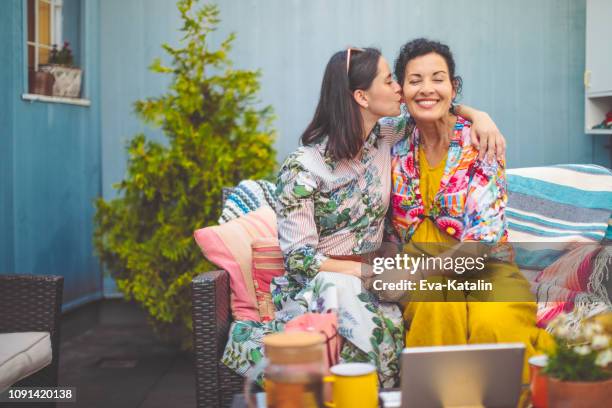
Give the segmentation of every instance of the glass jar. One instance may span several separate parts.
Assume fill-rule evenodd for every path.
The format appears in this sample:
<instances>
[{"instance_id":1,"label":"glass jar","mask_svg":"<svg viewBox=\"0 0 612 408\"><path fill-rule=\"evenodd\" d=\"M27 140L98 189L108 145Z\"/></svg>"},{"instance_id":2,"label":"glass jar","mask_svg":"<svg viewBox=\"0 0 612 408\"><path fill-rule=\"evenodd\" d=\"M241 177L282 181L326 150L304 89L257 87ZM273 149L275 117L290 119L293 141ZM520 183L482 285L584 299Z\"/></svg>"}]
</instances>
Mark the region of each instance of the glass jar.
<instances>
[{"instance_id":1,"label":"glass jar","mask_svg":"<svg viewBox=\"0 0 612 408\"><path fill-rule=\"evenodd\" d=\"M314 408L323 407L323 378L326 372L325 357L325 338L321 334L308 332L289 332L272 334L264 337L264 347L266 357L248 380L245 394L249 407L255 407L255 399L251 392L253 382L263 369L264 386L266 393L266 403L268 408Z\"/></svg>"}]
</instances>

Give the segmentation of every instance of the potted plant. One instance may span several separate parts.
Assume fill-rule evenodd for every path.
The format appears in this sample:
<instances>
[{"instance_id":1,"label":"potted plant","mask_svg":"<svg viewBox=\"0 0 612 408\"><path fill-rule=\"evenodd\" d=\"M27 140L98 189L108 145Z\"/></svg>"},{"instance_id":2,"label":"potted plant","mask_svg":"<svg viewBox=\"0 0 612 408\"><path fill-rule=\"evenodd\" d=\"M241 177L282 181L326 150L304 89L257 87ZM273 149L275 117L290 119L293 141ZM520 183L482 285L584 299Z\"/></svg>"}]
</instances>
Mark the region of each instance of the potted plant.
<instances>
[{"instance_id":1,"label":"potted plant","mask_svg":"<svg viewBox=\"0 0 612 408\"><path fill-rule=\"evenodd\" d=\"M571 330L567 315L560 315L551 323L552 333L556 342L556 348L549 357L544 372L548 377L548 405L552 407L595 407L604 406L612 393L612 347L610 326L605 324L612 318L612 314L607 314L598 319L581 322L576 330Z\"/></svg>"},{"instance_id":2,"label":"potted plant","mask_svg":"<svg viewBox=\"0 0 612 408\"><path fill-rule=\"evenodd\" d=\"M40 71L51 73L55 79L52 92L53 96L78 98L80 96L81 88L82 69L73 66L73 55L70 47L70 43L66 41L60 50L55 43L50 53L49 64L40 67Z\"/></svg>"},{"instance_id":3,"label":"potted plant","mask_svg":"<svg viewBox=\"0 0 612 408\"><path fill-rule=\"evenodd\" d=\"M52 96L53 94L53 87L55 80L54 76L48 72L40 71L42 70L36 71L34 69L30 69L28 75L28 81L29 93L34 94Z\"/></svg>"}]
</instances>

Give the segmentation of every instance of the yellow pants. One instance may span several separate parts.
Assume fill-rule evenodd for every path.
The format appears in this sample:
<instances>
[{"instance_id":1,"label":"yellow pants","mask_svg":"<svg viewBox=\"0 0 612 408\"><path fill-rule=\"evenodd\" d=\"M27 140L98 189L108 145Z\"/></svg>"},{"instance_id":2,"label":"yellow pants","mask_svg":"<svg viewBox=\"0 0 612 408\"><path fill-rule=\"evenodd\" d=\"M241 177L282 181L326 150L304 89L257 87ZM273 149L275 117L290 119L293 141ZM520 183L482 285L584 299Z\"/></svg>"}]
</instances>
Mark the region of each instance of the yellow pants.
<instances>
[{"instance_id":1,"label":"yellow pants","mask_svg":"<svg viewBox=\"0 0 612 408\"><path fill-rule=\"evenodd\" d=\"M498 289L486 294L460 291L447 292L426 297L434 301L418 302L409 302L404 309L404 318L409 326L406 335L406 347L513 342L523 342L526 348L522 379L524 384L529 382L529 371L527 360L531 357L551 349L554 343L550 335L536 326L536 302L527 300L532 299L528 283L515 266L503 264L495 264L488 268L487 281L494 283ZM499 301L495 299L519 300L521 301ZM443 280L448 278L433 278Z\"/></svg>"}]
</instances>

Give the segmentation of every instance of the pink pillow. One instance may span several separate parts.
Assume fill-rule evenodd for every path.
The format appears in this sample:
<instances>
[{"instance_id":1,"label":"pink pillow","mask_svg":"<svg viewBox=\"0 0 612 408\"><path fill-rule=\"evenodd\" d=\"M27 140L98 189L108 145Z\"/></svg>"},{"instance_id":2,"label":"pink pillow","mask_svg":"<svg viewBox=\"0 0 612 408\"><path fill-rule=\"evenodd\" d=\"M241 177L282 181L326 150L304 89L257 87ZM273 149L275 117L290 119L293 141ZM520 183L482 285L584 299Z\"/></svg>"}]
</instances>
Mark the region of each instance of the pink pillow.
<instances>
[{"instance_id":1,"label":"pink pillow","mask_svg":"<svg viewBox=\"0 0 612 408\"><path fill-rule=\"evenodd\" d=\"M273 278L284 274L284 266L282 254L277 237L261 237L253 240L252 245L252 273L253 277L258 310L262 321L268 321L274 319L275 309L270 292L270 284Z\"/></svg>"},{"instance_id":2,"label":"pink pillow","mask_svg":"<svg viewBox=\"0 0 612 408\"><path fill-rule=\"evenodd\" d=\"M248 320L261 321L257 308L255 291L252 274L252 256L251 243L255 238L264 237L277 237L276 215L272 209L266 206L260 208L241 217L218 226L208 227L194 231L194 237L202 252L208 260L229 273L231 294L231 307L233 318L237 320Z\"/></svg>"}]
</instances>

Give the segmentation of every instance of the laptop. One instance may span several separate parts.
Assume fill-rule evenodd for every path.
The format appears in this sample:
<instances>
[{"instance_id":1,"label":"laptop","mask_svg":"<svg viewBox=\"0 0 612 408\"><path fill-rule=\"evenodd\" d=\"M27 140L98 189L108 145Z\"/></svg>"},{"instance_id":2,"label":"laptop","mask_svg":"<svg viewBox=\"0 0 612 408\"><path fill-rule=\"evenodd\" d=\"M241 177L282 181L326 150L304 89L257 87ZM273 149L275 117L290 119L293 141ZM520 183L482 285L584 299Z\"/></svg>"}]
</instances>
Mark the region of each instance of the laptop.
<instances>
[{"instance_id":1,"label":"laptop","mask_svg":"<svg viewBox=\"0 0 612 408\"><path fill-rule=\"evenodd\" d=\"M499 343L451 346L417 347L404 349L401 357L401 408L458 407L516 407L519 402L525 346L521 343ZM400 395L380 395L386 407L396 405L399 401Z\"/></svg>"}]
</instances>

